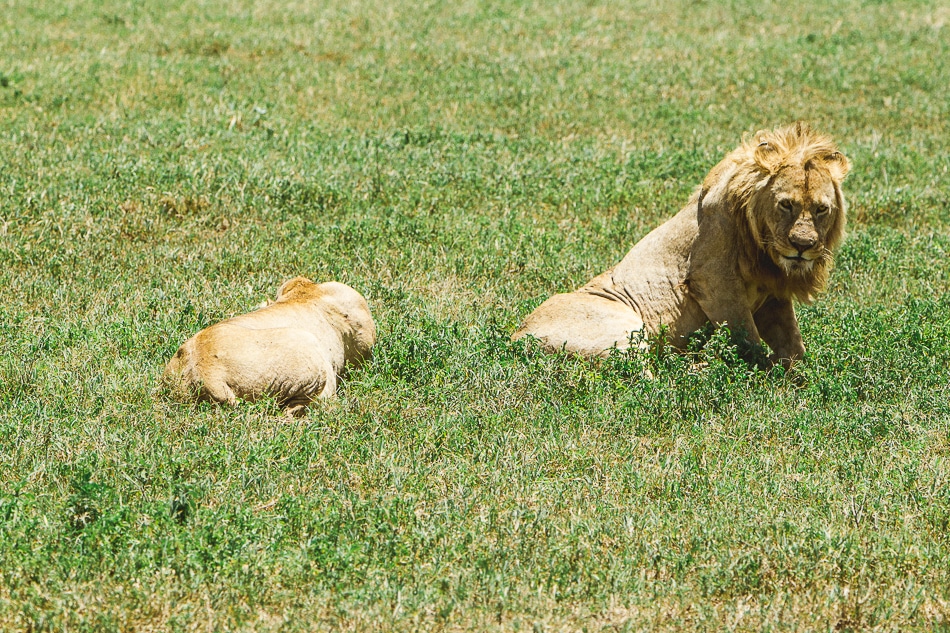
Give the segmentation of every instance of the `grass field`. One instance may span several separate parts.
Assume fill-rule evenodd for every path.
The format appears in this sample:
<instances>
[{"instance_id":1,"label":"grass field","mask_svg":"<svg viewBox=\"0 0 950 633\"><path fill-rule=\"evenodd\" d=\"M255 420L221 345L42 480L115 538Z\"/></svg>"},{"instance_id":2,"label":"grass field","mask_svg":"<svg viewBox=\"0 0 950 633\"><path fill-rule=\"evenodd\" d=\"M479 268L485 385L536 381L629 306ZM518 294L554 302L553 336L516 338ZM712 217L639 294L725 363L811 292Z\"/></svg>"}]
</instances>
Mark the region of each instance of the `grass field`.
<instances>
[{"instance_id":1,"label":"grass field","mask_svg":"<svg viewBox=\"0 0 950 633\"><path fill-rule=\"evenodd\" d=\"M877 1L472 2L210 0L0 2L0 566L0 631L245 631L950 630L950 8L945 2ZM765 373L739 360L723 333L710 334L702 352L615 357L600 366L507 341L522 317L552 293L573 289L618 261L635 242L680 207L705 174L744 134L801 119L832 135L851 160L849 233L825 296L799 311L808 356L794 377ZM156 386L165 360L196 330L271 298L280 282L298 274L350 283L369 299L381 334L373 363L349 377L337 398L292 421L267 402L232 409L171 403Z\"/></svg>"}]
</instances>

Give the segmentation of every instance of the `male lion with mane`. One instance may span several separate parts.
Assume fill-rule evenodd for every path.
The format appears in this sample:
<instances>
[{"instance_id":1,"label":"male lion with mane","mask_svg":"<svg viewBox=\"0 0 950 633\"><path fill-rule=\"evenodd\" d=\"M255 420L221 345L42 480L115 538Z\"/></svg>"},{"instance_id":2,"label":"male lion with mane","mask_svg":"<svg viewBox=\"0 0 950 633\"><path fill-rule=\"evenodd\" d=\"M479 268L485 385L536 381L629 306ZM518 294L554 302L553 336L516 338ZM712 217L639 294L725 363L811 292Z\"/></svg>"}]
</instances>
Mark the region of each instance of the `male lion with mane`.
<instances>
[{"instance_id":1,"label":"male lion with mane","mask_svg":"<svg viewBox=\"0 0 950 633\"><path fill-rule=\"evenodd\" d=\"M357 291L342 283L332 282L316 284L302 276L283 283L274 302L258 310L229 319L206 328L184 342L166 367L162 380L183 398L234 404L240 399L252 401L264 396L272 396L292 415L302 415L312 400L334 396L338 380L347 365L358 366L369 357L376 338L376 329L366 301Z\"/></svg>"},{"instance_id":2,"label":"male lion with mane","mask_svg":"<svg viewBox=\"0 0 950 633\"><path fill-rule=\"evenodd\" d=\"M763 341L773 350L769 362L787 367L804 356L804 348L792 301L810 303L826 284L833 260L832 251L841 241L845 225L845 201L840 187L851 165L831 139L800 123L770 131L759 131L716 165L683 209L636 244L619 264L596 277L578 291L552 296L527 317L512 339L534 336L549 351L563 350L590 357L606 357L614 348L627 348L637 332L653 337L665 331L674 347L685 347L689 335L709 322L743 332L754 346Z\"/></svg>"}]
</instances>

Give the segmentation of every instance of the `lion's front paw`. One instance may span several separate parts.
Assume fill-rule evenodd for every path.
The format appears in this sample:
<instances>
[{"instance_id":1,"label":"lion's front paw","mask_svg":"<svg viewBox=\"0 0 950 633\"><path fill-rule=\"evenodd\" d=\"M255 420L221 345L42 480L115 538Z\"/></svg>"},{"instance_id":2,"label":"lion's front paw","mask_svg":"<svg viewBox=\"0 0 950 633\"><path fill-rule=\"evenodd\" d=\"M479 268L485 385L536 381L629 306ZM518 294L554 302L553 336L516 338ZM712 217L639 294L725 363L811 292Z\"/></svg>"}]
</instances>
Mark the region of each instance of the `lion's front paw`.
<instances>
[{"instance_id":1,"label":"lion's front paw","mask_svg":"<svg viewBox=\"0 0 950 633\"><path fill-rule=\"evenodd\" d=\"M781 366L785 370L790 371L797 362L797 361L790 358L773 353L768 358L769 367Z\"/></svg>"}]
</instances>

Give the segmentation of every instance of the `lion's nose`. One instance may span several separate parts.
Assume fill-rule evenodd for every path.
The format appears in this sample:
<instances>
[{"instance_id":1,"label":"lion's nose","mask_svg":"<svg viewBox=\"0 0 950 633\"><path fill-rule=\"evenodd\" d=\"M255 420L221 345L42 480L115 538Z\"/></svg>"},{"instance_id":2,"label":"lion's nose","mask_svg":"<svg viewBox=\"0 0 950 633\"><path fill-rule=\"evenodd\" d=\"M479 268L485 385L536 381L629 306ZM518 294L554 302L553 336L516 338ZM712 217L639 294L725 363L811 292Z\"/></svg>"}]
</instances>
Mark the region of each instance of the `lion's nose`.
<instances>
[{"instance_id":1,"label":"lion's nose","mask_svg":"<svg viewBox=\"0 0 950 633\"><path fill-rule=\"evenodd\" d=\"M816 234L808 232L810 233L792 233L789 237L790 243L801 252L803 252L814 247L818 240Z\"/></svg>"}]
</instances>

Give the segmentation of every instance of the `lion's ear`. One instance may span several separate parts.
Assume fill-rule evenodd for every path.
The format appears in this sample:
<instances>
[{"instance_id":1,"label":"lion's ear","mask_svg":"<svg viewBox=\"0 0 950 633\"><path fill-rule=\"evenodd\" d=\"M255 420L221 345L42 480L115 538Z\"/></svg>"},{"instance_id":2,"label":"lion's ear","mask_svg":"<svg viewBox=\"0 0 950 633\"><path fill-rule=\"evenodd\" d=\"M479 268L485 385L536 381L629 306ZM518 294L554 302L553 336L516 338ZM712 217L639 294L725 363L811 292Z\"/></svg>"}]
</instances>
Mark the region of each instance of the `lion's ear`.
<instances>
[{"instance_id":1,"label":"lion's ear","mask_svg":"<svg viewBox=\"0 0 950 633\"><path fill-rule=\"evenodd\" d=\"M829 170L833 179L837 182L840 182L847 176L851 169L851 162L840 152L836 151L822 157L822 160Z\"/></svg>"},{"instance_id":2,"label":"lion's ear","mask_svg":"<svg viewBox=\"0 0 950 633\"><path fill-rule=\"evenodd\" d=\"M278 290L277 295L278 300L292 291L296 288L306 284L313 284L307 277L298 276L283 283Z\"/></svg>"}]
</instances>

